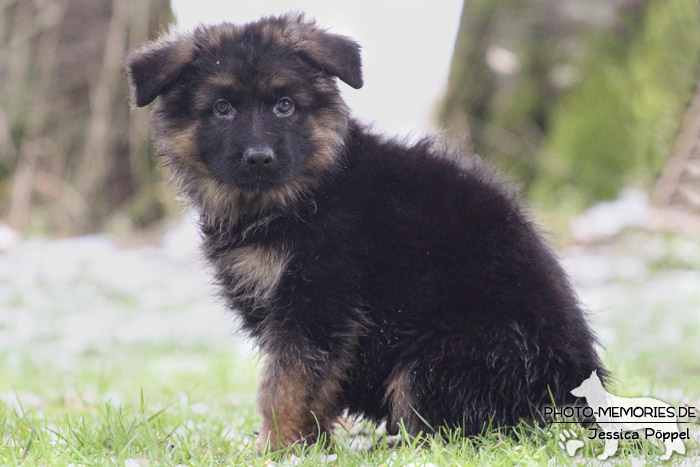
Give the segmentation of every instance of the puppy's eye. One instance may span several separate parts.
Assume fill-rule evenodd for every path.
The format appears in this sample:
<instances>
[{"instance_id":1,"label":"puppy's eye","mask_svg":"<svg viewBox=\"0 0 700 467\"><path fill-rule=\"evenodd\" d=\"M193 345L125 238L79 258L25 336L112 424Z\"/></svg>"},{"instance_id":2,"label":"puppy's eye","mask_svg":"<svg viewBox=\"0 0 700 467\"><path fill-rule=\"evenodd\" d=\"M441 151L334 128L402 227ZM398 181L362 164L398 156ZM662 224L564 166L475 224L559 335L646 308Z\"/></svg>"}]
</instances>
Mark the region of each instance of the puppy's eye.
<instances>
[{"instance_id":1,"label":"puppy's eye","mask_svg":"<svg viewBox=\"0 0 700 467\"><path fill-rule=\"evenodd\" d=\"M214 114L218 116L230 116L233 112L233 108L229 102L224 99L219 99L214 103L213 108Z\"/></svg>"},{"instance_id":2,"label":"puppy's eye","mask_svg":"<svg viewBox=\"0 0 700 467\"><path fill-rule=\"evenodd\" d=\"M275 104L274 112L277 116L281 117L285 117L291 115L294 111L294 104L292 100L287 97L283 97Z\"/></svg>"}]
</instances>

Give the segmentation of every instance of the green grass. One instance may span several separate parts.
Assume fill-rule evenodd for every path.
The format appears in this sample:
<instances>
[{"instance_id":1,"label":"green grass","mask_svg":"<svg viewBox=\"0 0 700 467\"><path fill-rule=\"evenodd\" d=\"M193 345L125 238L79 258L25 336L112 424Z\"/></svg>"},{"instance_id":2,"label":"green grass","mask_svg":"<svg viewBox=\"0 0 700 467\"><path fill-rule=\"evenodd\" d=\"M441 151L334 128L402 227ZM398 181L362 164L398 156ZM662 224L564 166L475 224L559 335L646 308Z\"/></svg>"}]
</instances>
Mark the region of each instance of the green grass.
<instances>
[{"instance_id":1,"label":"green grass","mask_svg":"<svg viewBox=\"0 0 700 467\"><path fill-rule=\"evenodd\" d=\"M491 430L479 438L432 438L413 440L404 435L399 447L391 447L377 428L361 421L347 429L340 428L326 449L319 445L295 449L285 457L259 456L255 432L261 423L254 406L260 360L242 347L239 338L208 326L187 333L130 340L123 337L106 342L91 340L76 351L65 350L75 337L104 334L84 323L92 310L121 316L114 323L125 322L148 311L161 313L152 321L135 321L134 333L144 326L160 327L160 321L182 322L182 332L191 324L193 310L206 314L205 300L196 287L191 293L172 296L188 282L188 276L166 275L138 292L96 284L89 270L66 285L40 282L29 288L11 275L0 277L0 465L46 466L111 465L128 467L164 465L329 466L570 465L594 464L603 447L602 441L586 439L589 432L574 424L558 424L545 427L519 426L514 437ZM700 402L700 279L698 275L700 244L673 238L643 236L630 232L610 256L609 245L584 252L612 269L629 257L641 259L647 268L639 275L601 273L600 278L578 280L577 290L593 312L591 319L607 346L602 356L615 377L611 391L621 396L658 398L673 405ZM615 465L660 465L661 448L645 441L635 444L621 441L618 453L611 461ZM670 464L700 465L699 424L688 425L695 440L686 442L687 456L674 455ZM586 442L573 459L558 444L565 430L571 430L575 438ZM31 335L6 345L29 328ZM43 252L50 251L50 245L41 244Z\"/></svg>"},{"instance_id":2,"label":"green grass","mask_svg":"<svg viewBox=\"0 0 700 467\"><path fill-rule=\"evenodd\" d=\"M5 465L106 465L133 466L142 465L244 465L248 466L291 465L383 466L402 465L560 465L591 461L602 449L602 442L587 440L578 457L572 459L558 446L559 434L570 428L579 440L589 435L579 426L562 424L541 428L524 425L512 436L492 431L477 439L466 439L456 436L447 442L441 438L411 439L404 435L399 447L389 447L385 438L370 425L361 423L349 431L341 429L326 449L319 445L296 449L282 459L257 455L255 431L260 423L254 408L257 359L206 347L178 349L174 342L161 345L132 345L102 354L82 355L72 369L64 369L26 357L17 360L16 355L2 354L0 391L4 400L0 405L0 464ZM614 462L629 466L633 458L643 458L657 464L661 449L645 442L637 446L623 443ZM698 443L688 442L689 455L698 455ZM11 397L16 391L25 402L16 403Z\"/></svg>"}]
</instances>

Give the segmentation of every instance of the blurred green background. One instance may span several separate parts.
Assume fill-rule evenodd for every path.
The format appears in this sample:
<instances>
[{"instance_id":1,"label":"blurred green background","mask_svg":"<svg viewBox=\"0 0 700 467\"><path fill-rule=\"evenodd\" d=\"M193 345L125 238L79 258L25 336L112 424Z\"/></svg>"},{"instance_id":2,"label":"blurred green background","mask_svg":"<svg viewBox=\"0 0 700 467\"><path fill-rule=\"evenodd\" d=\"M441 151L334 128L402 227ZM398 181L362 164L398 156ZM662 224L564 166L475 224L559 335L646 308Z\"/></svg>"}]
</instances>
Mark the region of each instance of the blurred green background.
<instances>
[{"instance_id":1,"label":"blurred green background","mask_svg":"<svg viewBox=\"0 0 700 467\"><path fill-rule=\"evenodd\" d=\"M19 0L0 2L0 160L0 216L19 232L70 235L123 227L140 227L163 218L172 195L166 192L152 153L145 113L130 113L123 64L124 55L161 31L164 25L173 21L168 0L120 1L96 0L30 1Z\"/></svg>"},{"instance_id":2,"label":"blurred green background","mask_svg":"<svg viewBox=\"0 0 700 467\"><path fill-rule=\"evenodd\" d=\"M670 156L700 75L700 11L697 0L467 0L464 5L446 92L436 111L437 125L446 127L455 142L490 160L521 184L526 195L540 210L551 210L564 219L597 201L615 198L622 187L636 186L650 193ZM0 5L0 218L20 232L67 235L106 230L126 230L148 226L177 211L172 194L157 166L149 143L145 112L129 112L122 63L123 55L159 32L173 19L168 0L114 3L103 0L45 1L3 1Z\"/></svg>"},{"instance_id":3,"label":"blurred green background","mask_svg":"<svg viewBox=\"0 0 700 467\"><path fill-rule=\"evenodd\" d=\"M245 336L237 336L232 314L223 309L197 251L198 237L193 220L183 216L149 141L148 110L130 110L122 57L172 24L178 1L158 0L0 0L0 465L274 465L255 455L255 432L260 422L253 405L259 360ZM454 146L481 155L520 185L536 219L555 233L556 248L601 342L601 356L615 377L610 391L623 396L648 396L700 408L700 3L695 0L465 0L444 97L435 103L434 121ZM358 430L341 436L341 465L559 465L571 461L549 433L519 442L492 437L479 443L373 452L357 448ZM367 15L368 3L337 6L341 18L351 9L386 50L373 58L381 62L399 44L399 25L411 27L410 16ZM658 465L658 453L645 444L621 443L621 462ZM699 465L700 435L697 422L690 424L693 440L687 443L686 465ZM421 58L438 52L426 39L403 72L425 65ZM447 22L445 13L421 16L410 13L435 29ZM414 95L383 87L381 92L414 105ZM398 10L411 2L383 0L378 11ZM586 462L603 449L602 441L586 443ZM395 101L381 98L374 106L395 115ZM310 456L299 465L322 465L321 454ZM394 54L390 67L398 68L407 55ZM397 72L387 73L390 83L408 78ZM223 6L208 1L216 18ZM318 0L316 10L337 8ZM270 2L255 5L271 13Z\"/></svg>"},{"instance_id":4,"label":"blurred green background","mask_svg":"<svg viewBox=\"0 0 700 467\"><path fill-rule=\"evenodd\" d=\"M471 136L474 151L495 162L523 183L528 196L540 205L550 208L565 204L578 211L593 202L616 197L623 186L650 188L671 154L687 106L698 82L700 67L700 11L697 0L557 1L502 0L470 0L465 2L447 93L441 106L440 119L462 138Z\"/></svg>"}]
</instances>

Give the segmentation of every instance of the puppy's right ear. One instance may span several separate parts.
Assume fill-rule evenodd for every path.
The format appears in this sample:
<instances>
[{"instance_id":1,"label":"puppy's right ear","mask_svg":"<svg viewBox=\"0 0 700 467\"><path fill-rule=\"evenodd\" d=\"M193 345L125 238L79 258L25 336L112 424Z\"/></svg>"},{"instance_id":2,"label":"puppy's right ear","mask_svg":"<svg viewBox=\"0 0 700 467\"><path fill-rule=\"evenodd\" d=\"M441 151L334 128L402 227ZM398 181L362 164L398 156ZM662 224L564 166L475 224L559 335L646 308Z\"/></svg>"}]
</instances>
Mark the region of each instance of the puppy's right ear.
<instances>
[{"instance_id":1,"label":"puppy's right ear","mask_svg":"<svg viewBox=\"0 0 700 467\"><path fill-rule=\"evenodd\" d=\"M131 91L132 101L138 108L149 104L165 91L168 85L172 84L185 66L193 60L195 49L194 43L191 37L186 35L177 35L162 38L146 44L127 57L125 64L128 72Z\"/></svg>"}]
</instances>

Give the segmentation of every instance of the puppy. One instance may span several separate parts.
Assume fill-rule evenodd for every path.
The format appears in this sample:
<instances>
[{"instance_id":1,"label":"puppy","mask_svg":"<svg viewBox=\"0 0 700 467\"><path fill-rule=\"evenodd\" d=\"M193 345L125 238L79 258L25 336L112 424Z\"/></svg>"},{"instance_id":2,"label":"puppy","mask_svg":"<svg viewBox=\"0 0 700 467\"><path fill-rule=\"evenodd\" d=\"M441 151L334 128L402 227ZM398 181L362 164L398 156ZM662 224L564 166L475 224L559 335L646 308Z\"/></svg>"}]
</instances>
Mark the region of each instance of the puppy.
<instances>
[{"instance_id":1,"label":"puppy","mask_svg":"<svg viewBox=\"0 0 700 467\"><path fill-rule=\"evenodd\" d=\"M487 425L506 427L533 416L546 405L573 403L570 392L594 371L606 375L594 348L594 338L562 268L508 188L475 159L449 157L425 142L409 145L379 137L351 118L337 86L336 78L356 89L363 85L359 45L349 38L327 32L300 15L290 14L238 26L226 23L160 38L133 53L126 61L134 103L140 108L156 100L150 121L158 153L169 167L180 194L199 211L204 253L214 267L226 304L242 318L242 325L265 355L257 403L262 417L260 444L277 450L301 441L312 442L329 432L343 410L380 422L386 419L389 432L396 432L401 423L410 434L457 428L467 435L479 434Z\"/></svg>"}]
</instances>

